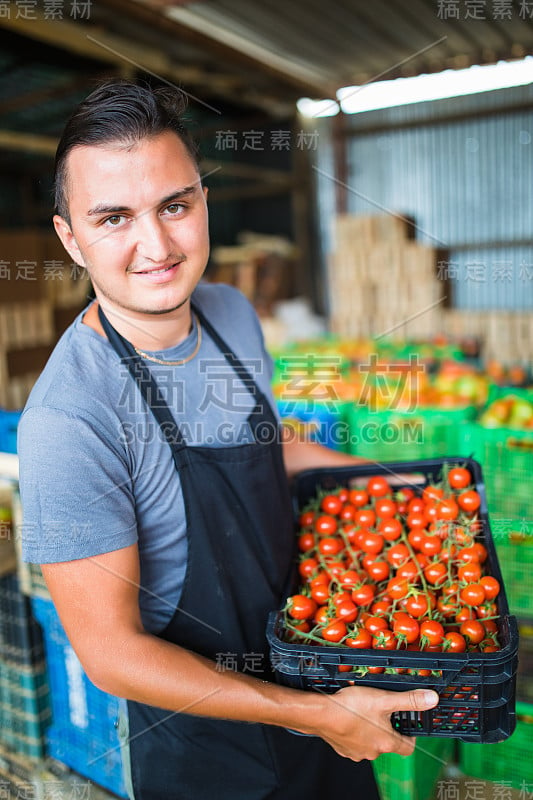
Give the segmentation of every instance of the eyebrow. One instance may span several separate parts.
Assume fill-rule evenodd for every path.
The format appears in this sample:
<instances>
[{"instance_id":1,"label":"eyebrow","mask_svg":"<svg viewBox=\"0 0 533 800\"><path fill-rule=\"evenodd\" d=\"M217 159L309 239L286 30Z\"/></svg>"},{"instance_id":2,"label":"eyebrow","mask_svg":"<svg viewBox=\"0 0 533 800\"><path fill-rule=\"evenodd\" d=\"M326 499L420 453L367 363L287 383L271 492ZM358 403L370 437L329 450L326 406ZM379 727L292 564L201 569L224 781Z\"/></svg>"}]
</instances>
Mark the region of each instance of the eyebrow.
<instances>
[{"instance_id":1,"label":"eyebrow","mask_svg":"<svg viewBox=\"0 0 533 800\"><path fill-rule=\"evenodd\" d=\"M118 206L99 204L87 212L87 218L95 216L99 216L109 214L116 214L133 211L129 206ZM198 188L196 184L177 190L159 201L153 208L155 208L183 198L196 192Z\"/></svg>"}]
</instances>

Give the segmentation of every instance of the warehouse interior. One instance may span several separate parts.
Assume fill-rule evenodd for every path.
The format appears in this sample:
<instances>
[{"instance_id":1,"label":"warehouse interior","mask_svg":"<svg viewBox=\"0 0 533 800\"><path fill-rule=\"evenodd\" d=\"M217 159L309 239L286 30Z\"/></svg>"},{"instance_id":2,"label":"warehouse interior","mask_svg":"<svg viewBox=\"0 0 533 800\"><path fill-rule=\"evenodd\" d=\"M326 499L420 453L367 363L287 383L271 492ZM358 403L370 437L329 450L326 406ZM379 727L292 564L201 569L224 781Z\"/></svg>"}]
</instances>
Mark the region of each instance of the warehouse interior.
<instances>
[{"instance_id":1,"label":"warehouse interior","mask_svg":"<svg viewBox=\"0 0 533 800\"><path fill-rule=\"evenodd\" d=\"M483 491L510 612L518 622L511 664L505 665L514 734L499 724L501 743L459 735L419 736L414 756L382 755L375 765L383 800L532 797L533 693L530 670L533 641L532 577L533 505L530 484L533 465L533 75L484 89L410 102L397 100L401 79L467 73L468 68L525 64L533 57L533 3L522 0L334 0L326 7L317 0L247 0L0 0L0 324L0 695L0 784L12 797L126 797L116 725L117 701L91 685L67 640L38 566L22 562L20 548L23 513L18 492L17 424L30 392L62 334L95 296L86 272L64 250L53 229L53 165L57 143L69 115L101 80L115 76L153 87L178 86L188 97L187 122L200 147L202 183L208 187L210 254L204 280L235 285L255 307L274 366L274 397L286 427L339 450L380 463L474 458L483 467ZM390 83L389 101L364 107L369 90Z\"/></svg>"}]
</instances>

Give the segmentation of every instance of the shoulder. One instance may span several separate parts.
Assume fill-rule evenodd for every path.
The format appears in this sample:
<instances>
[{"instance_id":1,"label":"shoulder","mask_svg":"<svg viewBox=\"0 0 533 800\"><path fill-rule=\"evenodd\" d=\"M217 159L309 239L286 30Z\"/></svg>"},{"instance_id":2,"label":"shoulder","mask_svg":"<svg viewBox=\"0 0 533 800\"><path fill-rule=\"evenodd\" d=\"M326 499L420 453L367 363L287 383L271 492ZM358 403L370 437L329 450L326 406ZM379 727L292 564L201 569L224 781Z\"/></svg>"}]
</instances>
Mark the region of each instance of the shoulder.
<instances>
[{"instance_id":1,"label":"shoulder","mask_svg":"<svg viewBox=\"0 0 533 800\"><path fill-rule=\"evenodd\" d=\"M196 288L192 296L192 300L206 316L214 315L211 321L215 322L217 318L233 318L235 314L251 319L257 320L257 315L252 305L241 291L230 285L219 283L205 283L201 282Z\"/></svg>"}]
</instances>

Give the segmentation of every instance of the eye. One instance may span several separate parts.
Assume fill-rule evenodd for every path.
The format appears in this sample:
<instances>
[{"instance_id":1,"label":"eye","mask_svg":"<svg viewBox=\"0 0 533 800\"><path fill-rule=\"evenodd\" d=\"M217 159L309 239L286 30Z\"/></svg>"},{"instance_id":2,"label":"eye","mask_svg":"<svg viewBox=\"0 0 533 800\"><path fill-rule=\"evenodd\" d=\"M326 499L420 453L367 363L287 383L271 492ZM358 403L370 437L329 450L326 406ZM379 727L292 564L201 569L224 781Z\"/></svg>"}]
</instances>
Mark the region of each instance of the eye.
<instances>
[{"instance_id":1,"label":"eye","mask_svg":"<svg viewBox=\"0 0 533 800\"><path fill-rule=\"evenodd\" d=\"M171 215L176 215L178 214L185 208L183 204L177 203L171 203L171 204L167 206L165 210Z\"/></svg>"},{"instance_id":2,"label":"eye","mask_svg":"<svg viewBox=\"0 0 533 800\"><path fill-rule=\"evenodd\" d=\"M118 227L123 219L124 219L123 215L120 215L116 214L118 215L113 215L107 218L104 222L107 224L112 227Z\"/></svg>"}]
</instances>

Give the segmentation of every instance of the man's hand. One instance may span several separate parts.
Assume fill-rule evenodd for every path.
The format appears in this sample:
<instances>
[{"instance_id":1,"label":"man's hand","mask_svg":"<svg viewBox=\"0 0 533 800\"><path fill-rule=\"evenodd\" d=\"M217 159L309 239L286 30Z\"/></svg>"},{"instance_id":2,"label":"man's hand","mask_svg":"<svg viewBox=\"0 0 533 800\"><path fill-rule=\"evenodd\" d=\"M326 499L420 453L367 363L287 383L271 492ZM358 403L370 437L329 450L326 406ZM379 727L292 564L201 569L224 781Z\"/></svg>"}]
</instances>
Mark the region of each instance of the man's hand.
<instances>
[{"instance_id":1,"label":"man's hand","mask_svg":"<svg viewBox=\"0 0 533 800\"><path fill-rule=\"evenodd\" d=\"M357 761L364 759L373 760L383 753L392 752L402 755L410 755L414 750L416 738L399 735L392 727L390 717L393 712L402 710L423 711L436 706L439 698L435 691L417 690L402 692L393 692L367 687L347 687L332 695L322 695L323 705L322 719L317 718L314 733L322 738L342 756Z\"/></svg>"}]
</instances>

